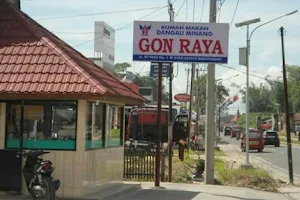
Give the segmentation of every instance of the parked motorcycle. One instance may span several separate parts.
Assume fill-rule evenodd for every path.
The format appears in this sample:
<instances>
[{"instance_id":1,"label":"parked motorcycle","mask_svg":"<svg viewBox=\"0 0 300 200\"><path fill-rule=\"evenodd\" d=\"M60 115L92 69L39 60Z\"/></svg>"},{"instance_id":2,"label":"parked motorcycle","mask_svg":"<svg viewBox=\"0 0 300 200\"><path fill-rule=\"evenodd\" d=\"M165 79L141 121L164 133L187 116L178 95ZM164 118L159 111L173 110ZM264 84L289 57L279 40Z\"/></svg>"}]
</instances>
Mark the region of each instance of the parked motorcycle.
<instances>
[{"instance_id":1,"label":"parked motorcycle","mask_svg":"<svg viewBox=\"0 0 300 200\"><path fill-rule=\"evenodd\" d=\"M28 191L33 198L37 199L52 200L56 199L55 191L59 189L60 184L60 180L58 179L54 180L52 176L54 169L51 161L47 160L43 160L42 156L51 152L45 152L41 150L31 150L28 152L18 152L17 155L26 158L25 164L23 168L23 173L27 187Z\"/></svg>"}]
</instances>

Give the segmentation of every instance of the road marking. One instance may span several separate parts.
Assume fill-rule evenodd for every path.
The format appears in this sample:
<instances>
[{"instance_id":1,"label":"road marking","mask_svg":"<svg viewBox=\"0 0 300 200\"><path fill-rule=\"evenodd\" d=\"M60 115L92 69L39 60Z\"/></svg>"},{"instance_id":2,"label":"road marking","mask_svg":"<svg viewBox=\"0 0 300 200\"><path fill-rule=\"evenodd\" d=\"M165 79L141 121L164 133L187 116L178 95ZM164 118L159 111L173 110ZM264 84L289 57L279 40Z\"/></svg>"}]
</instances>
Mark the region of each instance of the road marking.
<instances>
[{"instance_id":1,"label":"road marking","mask_svg":"<svg viewBox=\"0 0 300 200\"><path fill-rule=\"evenodd\" d=\"M272 166L273 167L279 169L277 170L281 170L287 173L289 173L289 171L275 165L261 158L257 157L255 157L255 158L260 160L266 163L267 164ZM299 178L300 178L300 175L295 173L293 173L294 175L295 176Z\"/></svg>"}]
</instances>

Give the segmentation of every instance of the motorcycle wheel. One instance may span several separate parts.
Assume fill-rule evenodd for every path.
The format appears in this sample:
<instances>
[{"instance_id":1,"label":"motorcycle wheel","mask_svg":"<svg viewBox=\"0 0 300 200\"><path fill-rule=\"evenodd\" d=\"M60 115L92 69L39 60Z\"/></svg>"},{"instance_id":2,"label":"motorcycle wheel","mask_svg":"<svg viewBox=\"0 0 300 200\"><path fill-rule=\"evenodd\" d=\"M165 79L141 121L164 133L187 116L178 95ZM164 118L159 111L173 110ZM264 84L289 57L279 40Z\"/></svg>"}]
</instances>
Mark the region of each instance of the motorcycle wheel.
<instances>
[{"instance_id":1,"label":"motorcycle wheel","mask_svg":"<svg viewBox=\"0 0 300 200\"><path fill-rule=\"evenodd\" d=\"M53 182L51 178L49 177L43 177L43 187L45 191L45 193L43 199L46 200L56 200L55 190Z\"/></svg>"}]
</instances>

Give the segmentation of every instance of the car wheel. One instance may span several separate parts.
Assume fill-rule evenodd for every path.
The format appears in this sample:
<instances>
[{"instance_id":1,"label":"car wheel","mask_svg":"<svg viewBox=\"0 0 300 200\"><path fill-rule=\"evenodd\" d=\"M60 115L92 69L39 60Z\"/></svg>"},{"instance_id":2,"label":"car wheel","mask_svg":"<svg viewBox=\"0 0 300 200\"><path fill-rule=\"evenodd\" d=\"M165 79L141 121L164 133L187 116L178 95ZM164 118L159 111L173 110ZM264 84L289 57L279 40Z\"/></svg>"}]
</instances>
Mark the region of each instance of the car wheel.
<instances>
[{"instance_id":1,"label":"car wheel","mask_svg":"<svg viewBox=\"0 0 300 200\"><path fill-rule=\"evenodd\" d=\"M264 150L262 149L258 149L258 152L262 152Z\"/></svg>"}]
</instances>

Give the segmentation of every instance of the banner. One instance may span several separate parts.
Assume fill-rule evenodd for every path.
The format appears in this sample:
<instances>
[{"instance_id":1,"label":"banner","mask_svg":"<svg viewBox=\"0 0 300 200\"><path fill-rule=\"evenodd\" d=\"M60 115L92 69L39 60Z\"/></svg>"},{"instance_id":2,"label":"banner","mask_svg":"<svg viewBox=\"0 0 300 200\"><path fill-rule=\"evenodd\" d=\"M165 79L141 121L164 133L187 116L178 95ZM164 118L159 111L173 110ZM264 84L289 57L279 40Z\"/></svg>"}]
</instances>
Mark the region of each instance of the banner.
<instances>
[{"instance_id":1,"label":"banner","mask_svg":"<svg viewBox=\"0 0 300 200\"><path fill-rule=\"evenodd\" d=\"M138 61L174 62L203 63L228 63L228 53L229 23L196 23L174 22L137 21L134 22L133 45L133 60Z\"/></svg>"}]
</instances>

